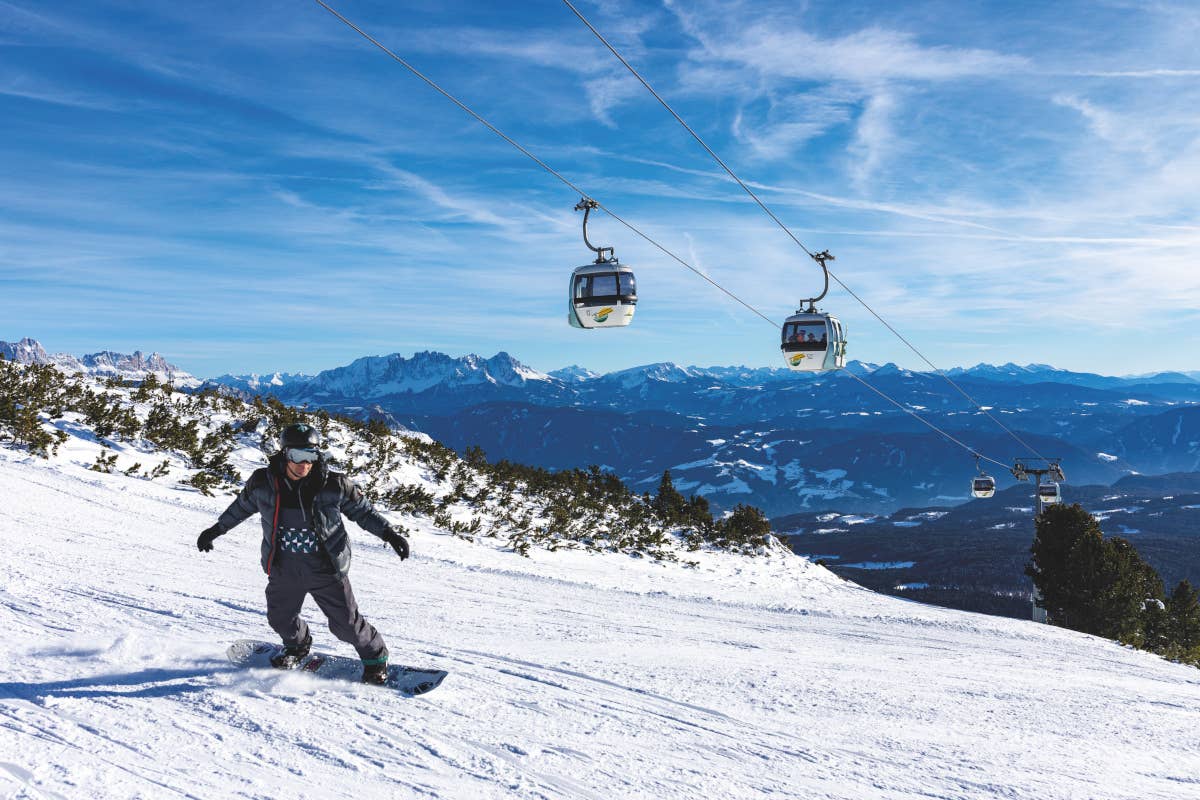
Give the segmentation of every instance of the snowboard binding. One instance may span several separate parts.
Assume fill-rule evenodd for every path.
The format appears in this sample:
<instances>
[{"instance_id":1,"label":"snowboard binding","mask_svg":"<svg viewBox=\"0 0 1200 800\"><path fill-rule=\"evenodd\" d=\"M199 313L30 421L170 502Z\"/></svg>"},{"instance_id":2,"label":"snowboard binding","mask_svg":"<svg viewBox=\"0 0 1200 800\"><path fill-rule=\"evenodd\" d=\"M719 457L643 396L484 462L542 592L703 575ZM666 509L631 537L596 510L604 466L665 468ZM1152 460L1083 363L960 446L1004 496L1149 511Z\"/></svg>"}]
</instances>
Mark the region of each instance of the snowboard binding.
<instances>
[{"instance_id":1,"label":"snowboard binding","mask_svg":"<svg viewBox=\"0 0 1200 800\"><path fill-rule=\"evenodd\" d=\"M307 658L311 650L312 640L310 633L300 643L293 645L285 645L281 651L270 659L271 665L278 669L296 669Z\"/></svg>"}]
</instances>

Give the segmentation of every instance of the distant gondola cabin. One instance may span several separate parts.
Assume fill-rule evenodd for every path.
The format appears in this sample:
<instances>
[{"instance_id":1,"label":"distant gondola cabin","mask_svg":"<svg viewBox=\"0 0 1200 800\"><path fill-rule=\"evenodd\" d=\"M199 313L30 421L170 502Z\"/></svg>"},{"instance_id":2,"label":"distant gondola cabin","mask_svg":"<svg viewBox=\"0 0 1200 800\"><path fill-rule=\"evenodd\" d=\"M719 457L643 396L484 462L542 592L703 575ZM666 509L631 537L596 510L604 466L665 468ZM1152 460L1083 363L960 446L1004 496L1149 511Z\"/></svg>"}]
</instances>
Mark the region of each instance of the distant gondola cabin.
<instances>
[{"instance_id":1,"label":"distant gondola cabin","mask_svg":"<svg viewBox=\"0 0 1200 800\"><path fill-rule=\"evenodd\" d=\"M972 482L972 495L977 498L988 498L993 496L995 492L995 479L989 476L983 475L974 478Z\"/></svg>"},{"instance_id":2,"label":"distant gondola cabin","mask_svg":"<svg viewBox=\"0 0 1200 800\"><path fill-rule=\"evenodd\" d=\"M1061 492L1058 482L1047 481L1039 484L1038 489L1038 496L1042 504L1048 505L1061 502Z\"/></svg>"}]
</instances>

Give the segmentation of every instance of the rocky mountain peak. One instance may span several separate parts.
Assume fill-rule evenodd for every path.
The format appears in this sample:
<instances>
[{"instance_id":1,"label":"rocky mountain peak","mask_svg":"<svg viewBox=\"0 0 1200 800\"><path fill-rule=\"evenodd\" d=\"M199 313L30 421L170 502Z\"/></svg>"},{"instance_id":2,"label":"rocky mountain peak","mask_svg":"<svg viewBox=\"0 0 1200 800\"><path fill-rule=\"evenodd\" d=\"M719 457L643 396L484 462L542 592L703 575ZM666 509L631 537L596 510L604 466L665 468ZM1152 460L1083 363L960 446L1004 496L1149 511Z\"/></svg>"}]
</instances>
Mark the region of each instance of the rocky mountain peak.
<instances>
[{"instance_id":1,"label":"rocky mountain peak","mask_svg":"<svg viewBox=\"0 0 1200 800\"><path fill-rule=\"evenodd\" d=\"M52 359L37 340L26 337L15 343L0 341L0 352L6 360L24 364L45 364L52 363Z\"/></svg>"},{"instance_id":2,"label":"rocky mountain peak","mask_svg":"<svg viewBox=\"0 0 1200 800\"><path fill-rule=\"evenodd\" d=\"M568 383L580 383L600 377L600 373L594 371L578 365L572 365L548 372L549 376Z\"/></svg>"},{"instance_id":3,"label":"rocky mountain peak","mask_svg":"<svg viewBox=\"0 0 1200 800\"><path fill-rule=\"evenodd\" d=\"M192 386L200 384L193 376L168 362L161 354L154 352L147 356L140 350L127 354L106 350L78 357L68 354L49 354L37 340L26 337L15 343L0 341L0 353L8 360L25 364L51 364L69 372L83 372L103 376L118 376L136 381L150 372L183 386Z\"/></svg>"}]
</instances>

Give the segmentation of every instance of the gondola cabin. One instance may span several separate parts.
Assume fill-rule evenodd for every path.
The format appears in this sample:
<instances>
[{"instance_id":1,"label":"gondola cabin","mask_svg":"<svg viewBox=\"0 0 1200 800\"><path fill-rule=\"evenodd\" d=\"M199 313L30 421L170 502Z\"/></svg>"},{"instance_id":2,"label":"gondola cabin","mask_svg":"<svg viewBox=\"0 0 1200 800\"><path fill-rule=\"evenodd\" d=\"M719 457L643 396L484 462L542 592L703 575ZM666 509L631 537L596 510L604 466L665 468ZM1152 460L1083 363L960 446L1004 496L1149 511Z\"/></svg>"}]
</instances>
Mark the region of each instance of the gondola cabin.
<instances>
[{"instance_id":1,"label":"gondola cabin","mask_svg":"<svg viewBox=\"0 0 1200 800\"><path fill-rule=\"evenodd\" d=\"M817 311L795 313L786 319L782 327L781 349L788 367L796 371L811 371L834 370L845 366L846 337L844 328L838 319L828 314Z\"/></svg>"},{"instance_id":2,"label":"gondola cabin","mask_svg":"<svg viewBox=\"0 0 1200 800\"><path fill-rule=\"evenodd\" d=\"M568 306L568 321L572 326L587 329L621 327L629 325L633 319L637 303L636 282L633 270L614 261L605 261L575 268L570 280Z\"/></svg>"},{"instance_id":3,"label":"gondola cabin","mask_svg":"<svg viewBox=\"0 0 1200 800\"><path fill-rule=\"evenodd\" d=\"M1049 481L1038 484L1038 496L1042 504L1046 505L1055 504L1061 502L1061 492L1058 482Z\"/></svg>"},{"instance_id":4,"label":"gondola cabin","mask_svg":"<svg viewBox=\"0 0 1200 800\"><path fill-rule=\"evenodd\" d=\"M993 496L995 492L995 480L991 476L983 475L974 478L972 482L972 495L976 498L989 498Z\"/></svg>"}]
</instances>

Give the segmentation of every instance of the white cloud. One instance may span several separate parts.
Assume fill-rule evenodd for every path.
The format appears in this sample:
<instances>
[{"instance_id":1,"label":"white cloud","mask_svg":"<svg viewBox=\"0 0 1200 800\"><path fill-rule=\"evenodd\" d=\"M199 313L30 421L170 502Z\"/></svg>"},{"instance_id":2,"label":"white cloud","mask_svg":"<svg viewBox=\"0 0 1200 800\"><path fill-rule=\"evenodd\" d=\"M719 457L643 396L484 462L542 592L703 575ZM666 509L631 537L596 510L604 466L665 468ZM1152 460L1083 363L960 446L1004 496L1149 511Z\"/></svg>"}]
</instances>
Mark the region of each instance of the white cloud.
<instances>
[{"instance_id":1,"label":"white cloud","mask_svg":"<svg viewBox=\"0 0 1200 800\"><path fill-rule=\"evenodd\" d=\"M876 173L897 148L890 118L898 106L893 92L884 90L872 93L864 105L858 120L854 139L848 149L853 161L850 172L854 185L862 191L867 191Z\"/></svg>"},{"instance_id":2,"label":"white cloud","mask_svg":"<svg viewBox=\"0 0 1200 800\"><path fill-rule=\"evenodd\" d=\"M864 192L896 153L898 135L892 120L902 112L903 87L908 84L947 83L969 79L1000 79L1031 71L1032 66L1026 57L977 48L922 44L916 34L874 25L838 35L824 34L805 24L803 8L774 13L767 9L683 6L668 0L667 5L697 45L681 67L680 83L689 92L698 96L733 95L741 102L731 127L737 140L759 159L780 161L792 157L811 142L853 118L855 135L845 144L850 182ZM765 102L770 111L756 114L752 110Z\"/></svg>"},{"instance_id":3,"label":"white cloud","mask_svg":"<svg viewBox=\"0 0 1200 800\"><path fill-rule=\"evenodd\" d=\"M1023 57L1006 55L987 50L921 46L910 33L873 28L863 29L837 38L822 38L802 29L782 29L776 25L755 24L737 32L727 40L710 44L710 54L715 58L748 65L767 75L792 79L852 81L863 84L874 84L883 81L941 81L980 76L998 77L1029 69L1029 62Z\"/></svg>"},{"instance_id":4,"label":"white cloud","mask_svg":"<svg viewBox=\"0 0 1200 800\"><path fill-rule=\"evenodd\" d=\"M639 82L626 72L618 74L612 74L586 80L584 84L591 110L595 116L601 123L613 128L618 127L611 115L611 111L622 103L646 91Z\"/></svg>"},{"instance_id":5,"label":"white cloud","mask_svg":"<svg viewBox=\"0 0 1200 800\"><path fill-rule=\"evenodd\" d=\"M0 26L8 33L14 36L32 34L40 36L60 31L63 27L61 22L41 14L36 13L6 0L0 0Z\"/></svg>"},{"instance_id":6,"label":"white cloud","mask_svg":"<svg viewBox=\"0 0 1200 800\"><path fill-rule=\"evenodd\" d=\"M761 111L758 102L745 102L735 115L731 124L731 132L737 141L749 148L748 156L762 160L777 160L789 157L811 141L850 121L860 97L858 91L847 91L841 86L827 86L809 91L787 92L771 92L765 97L766 109Z\"/></svg>"},{"instance_id":7,"label":"white cloud","mask_svg":"<svg viewBox=\"0 0 1200 800\"><path fill-rule=\"evenodd\" d=\"M1082 71L1070 73L1078 77L1116 78L1130 78L1149 79L1183 77L1200 77L1200 69L1180 69L1159 68L1153 69L1110 71Z\"/></svg>"},{"instance_id":8,"label":"white cloud","mask_svg":"<svg viewBox=\"0 0 1200 800\"><path fill-rule=\"evenodd\" d=\"M599 54L580 46L587 43L583 33L575 32L565 37L561 31L529 29L521 31L519 37L512 32L470 27L438 28L397 31L396 38L402 40L407 51L433 53L470 53L472 58L488 58L519 62L571 72L594 73L610 66Z\"/></svg>"},{"instance_id":9,"label":"white cloud","mask_svg":"<svg viewBox=\"0 0 1200 800\"><path fill-rule=\"evenodd\" d=\"M93 93L87 93L57 86L45 81L26 75L10 75L0 80L0 96L13 97L89 110L111 111L120 109L121 105L108 98L102 98Z\"/></svg>"},{"instance_id":10,"label":"white cloud","mask_svg":"<svg viewBox=\"0 0 1200 800\"><path fill-rule=\"evenodd\" d=\"M739 142L749 147L751 155L768 160L775 160L786 157L792 153L806 142L825 133L830 125L824 122L785 122L759 127L743 124L743 115L739 112L732 124L732 132Z\"/></svg>"},{"instance_id":11,"label":"white cloud","mask_svg":"<svg viewBox=\"0 0 1200 800\"><path fill-rule=\"evenodd\" d=\"M1059 94L1052 99L1056 104L1075 110L1086 120L1095 135L1119 148L1137 150L1145 152L1150 150L1151 144L1139 120L1132 120L1081 97L1065 94Z\"/></svg>"}]
</instances>

